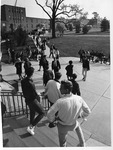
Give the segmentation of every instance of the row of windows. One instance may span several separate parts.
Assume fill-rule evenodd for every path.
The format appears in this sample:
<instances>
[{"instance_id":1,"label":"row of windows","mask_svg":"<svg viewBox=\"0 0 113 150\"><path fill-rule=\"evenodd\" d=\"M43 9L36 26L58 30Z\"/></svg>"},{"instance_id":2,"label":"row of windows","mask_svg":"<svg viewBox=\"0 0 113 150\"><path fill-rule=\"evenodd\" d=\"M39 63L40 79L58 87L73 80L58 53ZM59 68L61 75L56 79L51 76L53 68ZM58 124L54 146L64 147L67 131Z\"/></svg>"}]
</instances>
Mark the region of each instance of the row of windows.
<instances>
[{"instance_id":1,"label":"row of windows","mask_svg":"<svg viewBox=\"0 0 113 150\"><path fill-rule=\"evenodd\" d=\"M10 12L12 12L15 13L13 12L18 13L23 13L25 11L23 9L15 7L10 7L12 8L8 8L9 13Z\"/></svg>"},{"instance_id":2,"label":"row of windows","mask_svg":"<svg viewBox=\"0 0 113 150\"><path fill-rule=\"evenodd\" d=\"M31 24L31 28L33 28L33 24ZM27 29L28 28L28 24L26 24Z\"/></svg>"},{"instance_id":3,"label":"row of windows","mask_svg":"<svg viewBox=\"0 0 113 150\"><path fill-rule=\"evenodd\" d=\"M41 21L37 19L36 19L36 23L39 23L44 24L42 23L47 24L49 22L47 21L43 22L45 21ZM26 22L31 21L33 23L35 20L31 19L33 18L29 19L26 18Z\"/></svg>"},{"instance_id":4,"label":"row of windows","mask_svg":"<svg viewBox=\"0 0 113 150\"><path fill-rule=\"evenodd\" d=\"M11 19L16 20L24 20L24 17L12 17L12 19L10 15L9 17L10 21Z\"/></svg>"}]
</instances>

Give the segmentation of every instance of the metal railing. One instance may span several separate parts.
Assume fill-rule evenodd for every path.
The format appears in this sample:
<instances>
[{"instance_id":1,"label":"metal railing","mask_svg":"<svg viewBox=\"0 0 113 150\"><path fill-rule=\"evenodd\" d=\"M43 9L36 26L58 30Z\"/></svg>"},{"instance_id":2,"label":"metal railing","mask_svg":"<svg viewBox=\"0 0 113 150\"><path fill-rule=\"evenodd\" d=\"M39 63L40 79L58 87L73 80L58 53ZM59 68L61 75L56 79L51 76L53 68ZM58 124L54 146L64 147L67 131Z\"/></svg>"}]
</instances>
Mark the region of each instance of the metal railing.
<instances>
[{"instance_id":1,"label":"metal railing","mask_svg":"<svg viewBox=\"0 0 113 150\"><path fill-rule=\"evenodd\" d=\"M6 111L4 115L4 118L17 116L22 115L28 114L27 115L28 118L29 110L29 109L25 102L25 100L23 96L22 92L18 92L15 94L14 95L10 92L9 92L4 91L0 93L1 97L1 101L5 104L6 108ZM40 102L42 105L45 111L47 111L49 109L50 105L49 101L47 100L49 99L43 99L41 95L40 97Z\"/></svg>"}]
</instances>

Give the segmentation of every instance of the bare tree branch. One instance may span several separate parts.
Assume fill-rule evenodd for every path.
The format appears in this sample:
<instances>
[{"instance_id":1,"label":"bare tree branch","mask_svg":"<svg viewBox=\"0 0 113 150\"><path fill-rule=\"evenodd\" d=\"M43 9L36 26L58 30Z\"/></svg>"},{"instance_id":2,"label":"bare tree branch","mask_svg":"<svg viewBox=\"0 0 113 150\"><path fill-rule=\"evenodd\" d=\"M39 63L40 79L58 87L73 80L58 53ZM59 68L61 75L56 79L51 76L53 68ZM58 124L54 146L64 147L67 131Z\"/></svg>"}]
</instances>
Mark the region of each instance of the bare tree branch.
<instances>
[{"instance_id":1,"label":"bare tree branch","mask_svg":"<svg viewBox=\"0 0 113 150\"><path fill-rule=\"evenodd\" d=\"M45 5L46 3L46 6L52 10L52 7L48 4L48 0L46 0Z\"/></svg>"},{"instance_id":2,"label":"bare tree branch","mask_svg":"<svg viewBox=\"0 0 113 150\"><path fill-rule=\"evenodd\" d=\"M55 11L56 13L59 7L63 2L65 0L59 0L59 3L58 0L56 0L56 10Z\"/></svg>"},{"instance_id":3,"label":"bare tree branch","mask_svg":"<svg viewBox=\"0 0 113 150\"><path fill-rule=\"evenodd\" d=\"M64 15L68 16L69 17L76 16L78 14L82 14L82 10L84 9L78 9L80 8L76 5L72 6L73 5L66 6L68 5L64 5L60 8L62 9L57 8L59 9L57 10L63 10L57 14L56 13L56 17L59 15L63 14ZM68 11L65 9L70 8L70 10ZM74 14L71 14L72 13Z\"/></svg>"},{"instance_id":4,"label":"bare tree branch","mask_svg":"<svg viewBox=\"0 0 113 150\"><path fill-rule=\"evenodd\" d=\"M41 4L37 2L37 0L34 1L38 4L36 5L38 5L42 8L45 13L51 18L49 19L53 18L51 16L44 8Z\"/></svg>"}]
</instances>

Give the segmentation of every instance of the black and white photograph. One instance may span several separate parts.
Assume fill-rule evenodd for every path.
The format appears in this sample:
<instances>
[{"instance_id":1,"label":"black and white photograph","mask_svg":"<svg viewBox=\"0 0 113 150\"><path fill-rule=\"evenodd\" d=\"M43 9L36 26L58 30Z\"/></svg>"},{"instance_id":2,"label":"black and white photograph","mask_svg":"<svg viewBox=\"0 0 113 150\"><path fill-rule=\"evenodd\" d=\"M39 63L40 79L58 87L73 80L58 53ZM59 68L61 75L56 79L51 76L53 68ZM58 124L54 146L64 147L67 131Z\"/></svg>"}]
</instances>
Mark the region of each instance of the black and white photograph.
<instances>
[{"instance_id":1,"label":"black and white photograph","mask_svg":"<svg viewBox=\"0 0 113 150\"><path fill-rule=\"evenodd\" d=\"M112 99L112 52L113 46L112 46L113 8L113 0L1 0L1 15L0 58L0 102L1 106L0 125L0 148L36 148L40 150L44 148L49 149L57 149L65 147L65 150L84 149L84 150L91 149L102 150L106 149L111 150L113 145L112 124L113 117L112 108L113 104Z\"/></svg>"}]
</instances>

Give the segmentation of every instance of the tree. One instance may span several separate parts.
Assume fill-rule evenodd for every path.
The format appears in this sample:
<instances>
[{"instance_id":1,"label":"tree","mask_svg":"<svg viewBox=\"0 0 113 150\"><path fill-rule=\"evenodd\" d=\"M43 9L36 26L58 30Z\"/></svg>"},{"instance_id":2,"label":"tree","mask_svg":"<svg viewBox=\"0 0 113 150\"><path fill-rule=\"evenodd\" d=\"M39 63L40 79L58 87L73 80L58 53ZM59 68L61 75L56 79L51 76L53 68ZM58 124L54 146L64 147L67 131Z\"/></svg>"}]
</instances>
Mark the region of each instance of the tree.
<instances>
[{"instance_id":1,"label":"tree","mask_svg":"<svg viewBox=\"0 0 113 150\"><path fill-rule=\"evenodd\" d=\"M60 36L63 36L63 34L66 28L64 24L62 23L57 23L56 26L56 32L57 30L60 34Z\"/></svg>"},{"instance_id":2,"label":"tree","mask_svg":"<svg viewBox=\"0 0 113 150\"><path fill-rule=\"evenodd\" d=\"M101 26L101 32L104 32L109 30L110 26L110 23L109 22L105 17L101 22L100 28Z\"/></svg>"},{"instance_id":3,"label":"tree","mask_svg":"<svg viewBox=\"0 0 113 150\"><path fill-rule=\"evenodd\" d=\"M82 10L84 9L80 9L78 5L74 5L68 4L70 5L66 5L62 2L64 2L64 0L45 0L45 4L43 5L37 0L35 0L38 6L40 6L47 15L49 16L50 20L50 24L52 28L52 36L53 38L57 37L55 35L55 24L56 20L58 17L58 16L62 15L66 15L68 17L76 16L78 14L82 14Z\"/></svg>"},{"instance_id":4,"label":"tree","mask_svg":"<svg viewBox=\"0 0 113 150\"><path fill-rule=\"evenodd\" d=\"M81 29L80 23L78 23L77 25L76 23L75 30L76 28L76 33L80 33Z\"/></svg>"},{"instance_id":5,"label":"tree","mask_svg":"<svg viewBox=\"0 0 113 150\"><path fill-rule=\"evenodd\" d=\"M37 30L38 29L42 29L44 25L40 23L36 25Z\"/></svg>"},{"instance_id":6,"label":"tree","mask_svg":"<svg viewBox=\"0 0 113 150\"><path fill-rule=\"evenodd\" d=\"M73 29L73 24L71 23L69 23L68 26L69 31L72 31Z\"/></svg>"},{"instance_id":7,"label":"tree","mask_svg":"<svg viewBox=\"0 0 113 150\"><path fill-rule=\"evenodd\" d=\"M21 25L19 26L18 27L14 32L14 40L16 41L17 45L18 46L22 46L26 44L27 35L26 31L22 29Z\"/></svg>"},{"instance_id":8,"label":"tree","mask_svg":"<svg viewBox=\"0 0 113 150\"><path fill-rule=\"evenodd\" d=\"M84 28L82 30L83 34L87 34L89 30L88 26L86 25L82 27Z\"/></svg>"},{"instance_id":9,"label":"tree","mask_svg":"<svg viewBox=\"0 0 113 150\"><path fill-rule=\"evenodd\" d=\"M99 15L97 12L93 12L92 14L94 15L94 19L98 19Z\"/></svg>"}]
</instances>

